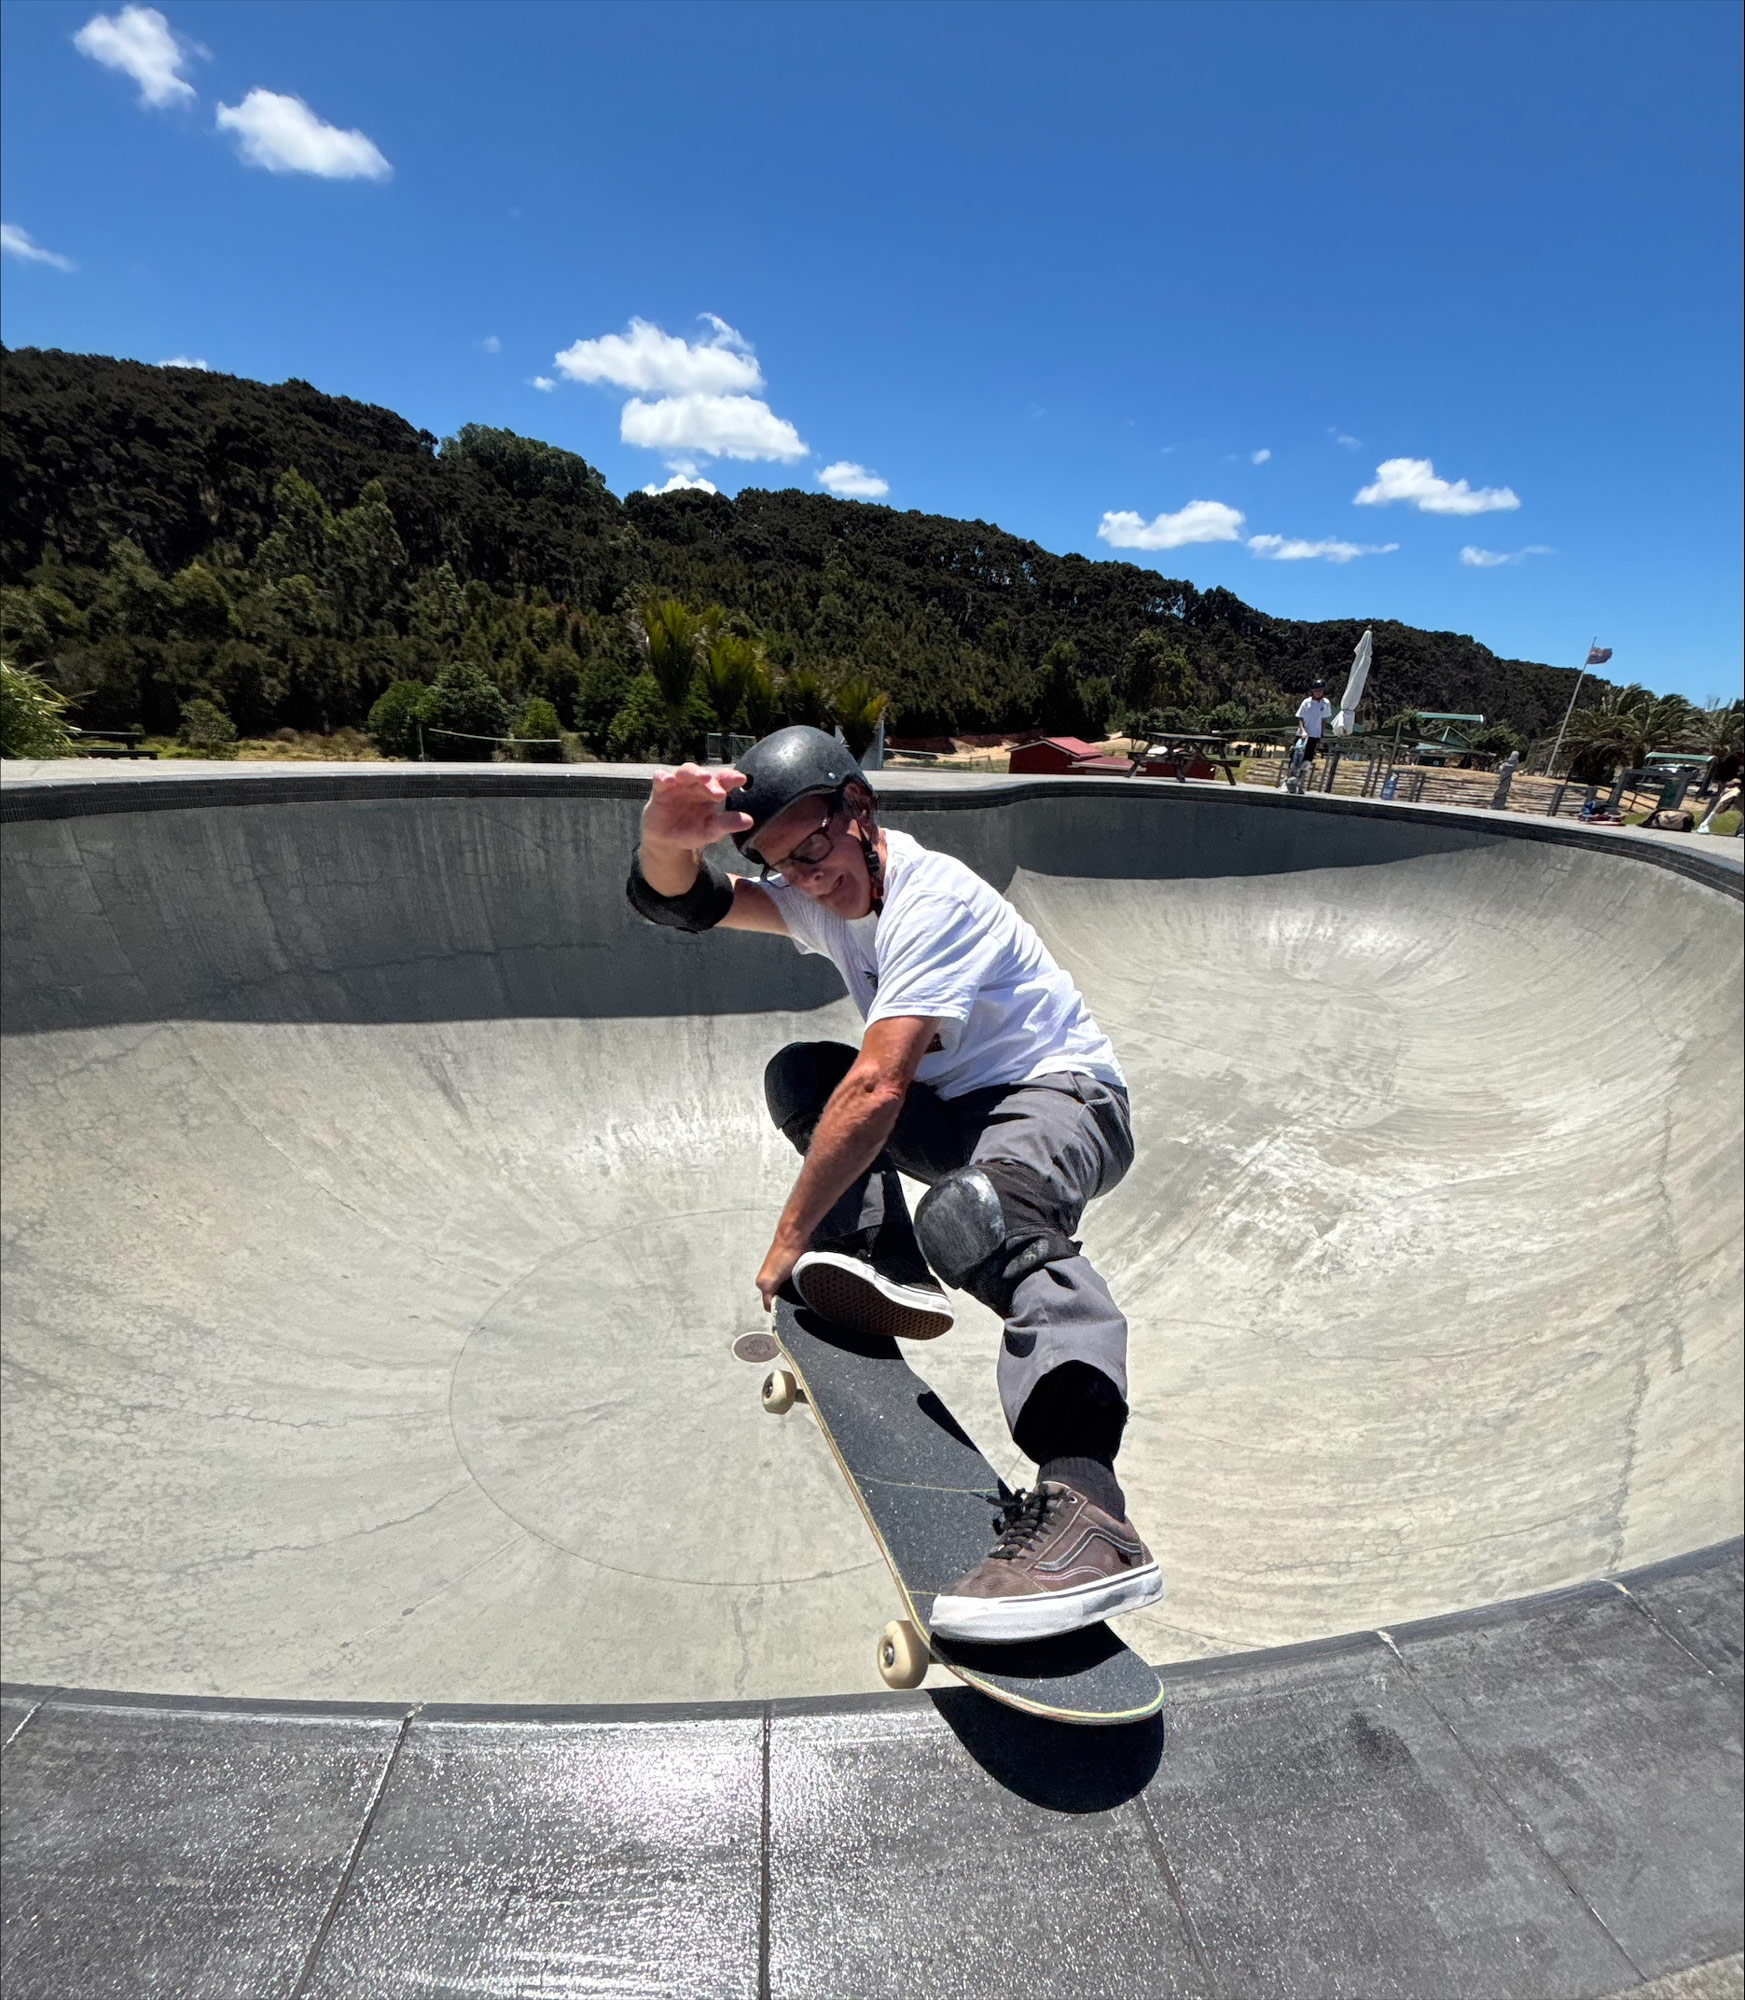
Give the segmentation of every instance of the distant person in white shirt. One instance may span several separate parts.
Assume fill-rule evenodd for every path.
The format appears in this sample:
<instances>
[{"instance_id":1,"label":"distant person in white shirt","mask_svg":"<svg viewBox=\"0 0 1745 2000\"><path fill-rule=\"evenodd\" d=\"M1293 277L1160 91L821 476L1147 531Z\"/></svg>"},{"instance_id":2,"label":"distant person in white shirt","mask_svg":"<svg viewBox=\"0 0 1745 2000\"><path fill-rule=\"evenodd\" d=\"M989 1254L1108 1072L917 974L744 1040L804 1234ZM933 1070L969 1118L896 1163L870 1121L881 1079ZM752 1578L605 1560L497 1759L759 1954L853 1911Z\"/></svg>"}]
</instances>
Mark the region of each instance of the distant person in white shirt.
<instances>
[{"instance_id":1,"label":"distant person in white shirt","mask_svg":"<svg viewBox=\"0 0 1745 2000\"><path fill-rule=\"evenodd\" d=\"M827 1320L854 1332L924 1340L948 1331L954 1315L939 1278L985 1302L1005 1321L997 1381L1014 1440L1040 1466L1036 1490L1007 1500L991 1554L936 1601L931 1622L941 1636L1000 1642L1052 1636L1155 1601L1163 1592L1157 1566L1129 1522L1114 1463L1127 1416L1127 1321L1072 1234L1087 1203L1119 1182L1134 1158L1127 1093L1119 1062L1072 981L1012 905L966 865L878 822L874 793L842 743L801 725L763 738L733 771L688 765L654 780L627 892L646 919L691 932L723 927L775 934L834 961L865 1024L861 1046L809 1041L782 1048L764 1072L769 1115L804 1158L756 1281L767 1310L786 1289ZM761 873L729 877L703 851L727 835ZM911 1222L898 1172L930 1185Z\"/></svg>"},{"instance_id":2,"label":"distant person in white shirt","mask_svg":"<svg viewBox=\"0 0 1745 2000\"><path fill-rule=\"evenodd\" d=\"M1332 715L1332 705L1324 696L1324 682L1317 680L1312 685L1310 694L1300 705L1297 711L1302 756L1305 763L1312 761L1321 749L1324 731Z\"/></svg>"}]
</instances>

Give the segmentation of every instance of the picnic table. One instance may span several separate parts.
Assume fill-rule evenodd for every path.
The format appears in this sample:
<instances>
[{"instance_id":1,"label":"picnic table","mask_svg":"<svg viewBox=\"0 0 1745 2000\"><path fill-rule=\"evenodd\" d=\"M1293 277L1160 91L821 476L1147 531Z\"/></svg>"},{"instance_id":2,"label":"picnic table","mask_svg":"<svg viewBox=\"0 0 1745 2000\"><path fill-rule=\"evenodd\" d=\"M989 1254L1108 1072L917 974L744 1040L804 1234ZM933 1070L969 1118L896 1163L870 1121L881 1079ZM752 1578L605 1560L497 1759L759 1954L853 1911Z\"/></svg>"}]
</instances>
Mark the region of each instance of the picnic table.
<instances>
[{"instance_id":1,"label":"picnic table","mask_svg":"<svg viewBox=\"0 0 1745 2000\"><path fill-rule=\"evenodd\" d=\"M1230 785L1234 787L1237 781L1229 747L1232 739L1219 735L1169 732L1145 738L1145 749L1134 756L1128 775L1153 774L1153 766L1160 766L1180 782L1186 782L1189 768L1195 763L1220 766Z\"/></svg>"}]
</instances>

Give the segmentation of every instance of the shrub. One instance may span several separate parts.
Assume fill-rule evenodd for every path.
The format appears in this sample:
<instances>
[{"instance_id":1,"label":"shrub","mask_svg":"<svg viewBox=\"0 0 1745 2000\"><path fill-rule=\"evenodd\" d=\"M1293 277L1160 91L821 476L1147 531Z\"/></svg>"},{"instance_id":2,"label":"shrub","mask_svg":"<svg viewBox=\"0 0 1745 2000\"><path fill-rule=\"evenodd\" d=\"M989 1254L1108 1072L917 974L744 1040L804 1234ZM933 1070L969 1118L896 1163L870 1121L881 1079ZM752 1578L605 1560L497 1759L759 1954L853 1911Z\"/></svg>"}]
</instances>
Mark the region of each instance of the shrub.
<instances>
[{"instance_id":1,"label":"shrub","mask_svg":"<svg viewBox=\"0 0 1745 2000\"><path fill-rule=\"evenodd\" d=\"M418 723L425 715L430 688L419 680L400 680L391 684L370 709L366 726L385 756L415 760L419 756Z\"/></svg>"},{"instance_id":2,"label":"shrub","mask_svg":"<svg viewBox=\"0 0 1745 2000\"><path fill-rule=\"evenodd\" d=\"M180 725L176 741L198 756L216 758L235 758L237 731L235 725L219 705L205 698L198 697L182 704Z\"/></svg>"},{"instance_id":3,"label":"shrub","mask_svg":"<svg viewBox=\"0 0 1745 2000\"><path fill-rule=\"evenodd\" d=\"M422 714L427 758L444 761L484 761L494 753L490 742L477 739L502 739L509 733L510 709L496 682L482 666L464 659L442 669L429 689L427 703Z\"/></svg>"},{"instance_id":4,"label":"shrub","mask_svg":"<svg viewBox=\"0 0 1745 2000\"><path fill-rule=\"evenodd\" d=\"M553 704L541 697L529 701L514 726L513 735L519 739L533 739L518 750L517 755L526 761L560 763L564 761L564 748L558 715Z\"/></svg>"},{"instance_id":5,"label":"shrub","mask_svg":"<svg viewBox=\"0 0 1745 2000\"><path fill-rule=\"evenodd\" d=\"M0 756L7 758L56 758L74 754L64 714L67 701L34 672L0 663Z\"/></svg>"}]
</instances>

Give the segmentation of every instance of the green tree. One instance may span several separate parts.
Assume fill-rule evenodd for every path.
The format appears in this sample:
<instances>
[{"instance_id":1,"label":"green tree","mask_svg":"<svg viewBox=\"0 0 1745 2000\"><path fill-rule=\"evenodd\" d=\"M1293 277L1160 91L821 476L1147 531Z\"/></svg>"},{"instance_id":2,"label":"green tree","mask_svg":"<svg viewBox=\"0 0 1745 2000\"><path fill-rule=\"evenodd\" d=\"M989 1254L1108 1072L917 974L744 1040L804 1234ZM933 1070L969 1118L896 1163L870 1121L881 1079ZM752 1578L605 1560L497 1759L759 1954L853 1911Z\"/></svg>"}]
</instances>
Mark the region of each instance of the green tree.
<instances>
[{"instance_id":1,"label":"green tree","mask_svg":"<svg viewBox=\"0 0 1745 2000\"><path fill-rule=\"evenodd\" d=\"M275 727L288 687L282 666L261 647L241 638L223 642L213 657L211 675L225 709L236 719L243 734L260 735Z\"/></svg>"},{"instance_id":2,"label":"green tree","mask_svg":"<svg viewBox=\"0 0 1745 2000\"><path fill-rule=\"evenodd\" d=\"M1180 644L1155 631L1142 631L1130 643L1115 682L1115 693L1122 711L1135 717L1160 707L1188 710L1197 706L1202 694L1188 659Z\"/></svg>"},{"instance_id":3,"label":"green tree","mask_svg":"<svg viewBox=\"0 0 1745 2000\"><path fill-rule=\"evenodd\" d=\"M625 704L637 675L632 665L615 653L602 650L589 659L582 671L571 711L572 723L586 746L597 754L611 754L610 735L613 722Z\"/></svg>"},{"instance_id":4,"label":"green tree","mask_svg":"<svg viewBox=\"0 0 1745 2000\"><path fill-rule=\"evenodd\" d=\"M329 586L341 626L355 633L388 616L396 601L406 569L406 553L381 483L374 479L365 486L358 505L336 516L328 532L327 558Z\"/></svg>"},{"instance_id":5,"label":"green tree","mask_svg":"<svg viewBox=\"0 0 1745 2000\"><path fill-rule=\"evenodd\" d=\"M31 588L7 587L0 591L0 643L15 665L36 665L50 660L68 644L83 636L88 621L76 605L56 589L39 584Z\"/></svg>"},{"instance_id":6,"label":"green tree","mask_svg":"<svg viewBox=\"0 0 1745 2000\"><path fill-rule=\"evenodd\" d=\"M1471 739L1471 746L1475 751L1505 759L1510 753L1525 751L1526 739L1507 720L1497 720L1477 731Z\"/></svg>"},{"instance_id":7,"label":"green tree","mask_svg":"<svg viewBox=\"0 0 1745 2000\"><path fill-rule=\"evenodd\" d=\"M414 759L419 755L418 724L424 717L430 692L429 685L413 678L393 682L370 708L367 728L385 755L393 758Z\"/></svg>"},{"instance_id":8,"label":"green tree","mask_svg":"<svg viewBox=\"0 0 1745 2000\"><path fill-rule=\"evenodd\" d=\"M564 747L561 740L559 717L553 705L543 698L536 698L528 702L514 725L513 736L519 739L529 739L518 753L524 760L542 763L563 763Z\"/></svg>"},{"instance_id":9,"label":"green tree","mask_svg":"<svg viewBox=\"0 0 1745 2000\"><path fill-rule=\"evenodd\" d=\"M437 653L450 653L457 647L468 622L468 608L465 596L450 564L445 560L421 577L411 592L409 627L412 635Z\"/></svg>"},{"instance_id":10,"label":"green tree","mask_svg":"<svg viewBox=\"0 0 1745 2000\"><path fill-rule=\"evenodd\" d=\"M198 697L182 704L181 723L177 733L178 742L199 756L210 758L234 758L237 735L235 724L222 708L209 699Z\"/></svg>"},{"instance_id":11,"label":"green tree","mask_svg":"<svg viewBox=\"0 0 1745 2000\"><path fill-rule=\"evenodd\" d=\"M24 668L0 662L0 756L7 758L58 758L75 754L65 717L68 701L39 676Z\"/></svg>"},{"instance_id":12,"label":"green tree","mask_svg":"<svg viewBox=\"0 0 1745 2000\"><path fill-rule=\"evenodd\" d=\"M698 689L722 732L734 730L746 719L745 710L764 655L753 639L719 627L708 635L697 676Z\"/></svg>"},{"instance_id":13,"label":"green tree","mask_svg":"<svg viewBox=\"0 0 1745 2000\"><path fill-rule=\"evenodd\" d=\"M743 701L743 712L746 731L758 739L771 732L777 725L779 713L779 691L776 675L768 658L761 650L747 675Z\"/></svg>"},{"instance_id":14,"label":"green tree","mask_svg":"<svg viewBox=\"0 0 1745 2000\"><path fill-rule=\"evenodd\" d=\"M857 759L863 756L874 740L879 724L889 707L890 695L876 690L865 675L854 675L840 682L835 689L833 698L834 720L851 752Z\"/></svg>"},{"instance_id":15,"label":"green tree","mask_svg":"<svg viewBox=\"0 0 1745 2000\"><path fill-rule=\"evenodd\" d=\"M197 559L183 568L171 582L169 594L175 626L188 640L218 643L231 636L238 626L229 596L220 580L205 563Z\"/></svg>"},{"instance_id":16,"label":"green tree","mask_svg":"<svg viewBox=\"0 0 1745 2000\"><path fill-rule=\"evenodd\" d=\"M493 753L492 743L479 739L504 738L508 732L511 709L489 672L467 660L446 666L431 685L422 718L426 758L443 761L487 761Z\"/></svg>"},{"instance_id":17,"label":"green tree","mask_svg":"<svg viewBox=\"0 0 1745 2000\"><path fill-rule=\"evenodd\" d=\"M283 473L274 487L276 525L257 550L255 567L263 578L275 581L294 576L305 576L318 584L325 579L332 523L330 512L320 492L292 466Z\"/></svg>"},{"instance_id":18,"label":"green tree","mask_svg":"<svg viewBox=\"0 0 1745 2000\"><path fill-rule=\"evenodd\" d=\"M1694 712L1690 739L1692 747L1710 759L1722 757L1745 748L1745 700L1736 700L1729 704L1712 703Z\"/></svg>"},{"instance_id":19,"label":"green tree","mask_svg":"<svg viewBox=\"0 0 1745 2000\"><path fill-rule=\"evenodd\" d=\"M681 758L685 716L706 635L702 621L684 603L671 598L646 600L634 611L631 628L634 641L664 705L666 720L665 754L670 761Z\"/></svg>"},{"instance_id":20,"label":"green tree","mask_svg":"<svg viewBox=\"0 0 1745 2000\"><path fill-rule=\"evenodd\" d=\"M611 721L607 741L609 753L614 760L647 761L657 755L670 730L669 707L666 698L652 673L644 671L632 681L621 706Z\"/></svg>"},{"instance_id":21,"label":"green tree","mask_svg":"<svg viewBox=\"0 0 1745 2000\"><path fill-rule=\"evenodd\" d=\"M1569 720L1564 742L1573 749L1571 772L1589 782L1605 782L1620 768L1640 768L1651 750L1680 747L1692 741L1699 729L1695 709L1682 696L1655 696L1644 685L1632 684L1620 689L1609 689L1594 705L1577 711Z\"/></svg>"},{"instance_id":22,"label":"green tree","mask_svg":"<svg viewBox=\"0 0 1745 2000\"><path fill-rule=\"evenodd\" d=\"M789 724L802 724L827 730L834 726L834 705L830 689L824 675L814 666L807 664L794 668L781 679L777 691L777 699L783 719Z\"/></svg>"},{"instance_id":23,"label":"green tree","mask_svg":"<svg viewBox=\"0 0 1745 2000\"><path fill-rule=\"evenodd\" d=\"M136 638L162 638L170 631L175 620L175 603L171 590L152 566L137 543L125 536L111 544L108 564L93 608L95 620L104 631Z\"/></svg>"}]
</instances>

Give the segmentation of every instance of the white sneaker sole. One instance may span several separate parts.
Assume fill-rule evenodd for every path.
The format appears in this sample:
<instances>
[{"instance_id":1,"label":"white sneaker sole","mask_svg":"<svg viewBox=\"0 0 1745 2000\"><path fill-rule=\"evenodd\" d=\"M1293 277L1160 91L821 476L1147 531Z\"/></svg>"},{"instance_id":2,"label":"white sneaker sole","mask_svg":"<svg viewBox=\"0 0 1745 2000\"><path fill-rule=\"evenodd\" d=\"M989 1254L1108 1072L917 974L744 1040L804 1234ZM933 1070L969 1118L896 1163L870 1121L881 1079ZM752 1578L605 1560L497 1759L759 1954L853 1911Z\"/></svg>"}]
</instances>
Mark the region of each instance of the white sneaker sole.
<instances>
[{"instance_id":1,"label":"white sneaker sole","mask_svg":"<svg viewBox=\"0 0 1745 2000\"><path fill-rule=\"evenodd\" d=\"M828 1319L853 1331L912 1340L937 1338L953 1326L953 1313L942 1291L904 1285L843 1252L806 1252L795 1265L792 1281L806 1304Z\"/></svg>"},{"instance_id":2,"label":"white sneaker sole","mask_svg":"<svg viewBox=\"0 0 1745 2000\"><path fill-rule=\"evenodd\" d=\"M1165 1593L1164 1581L1155 1562L1133 1572L1056 1592L1042 1592L1022 1597L982 1598L943 1596L936 1598L928 1624L940 1638L1001 1644L1059 1636L1161 1601Z\"/></svg>"}]
</instances>

